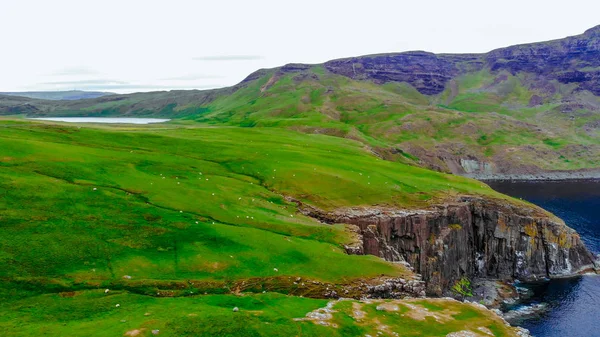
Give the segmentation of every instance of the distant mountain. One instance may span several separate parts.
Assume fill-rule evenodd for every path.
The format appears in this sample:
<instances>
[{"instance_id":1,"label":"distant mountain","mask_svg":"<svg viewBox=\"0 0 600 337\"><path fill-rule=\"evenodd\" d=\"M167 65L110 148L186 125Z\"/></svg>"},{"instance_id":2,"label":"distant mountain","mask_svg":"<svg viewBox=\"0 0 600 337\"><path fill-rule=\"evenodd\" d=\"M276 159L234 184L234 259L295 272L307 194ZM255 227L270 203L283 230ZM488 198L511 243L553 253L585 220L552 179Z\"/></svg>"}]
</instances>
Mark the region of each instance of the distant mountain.
<instances>
[{"instance_id":1,"label":"distant mountain","mask_svg":"<svg viewBox=\"0 0 600 337\"><path fill-rule=\"evenodd\" d=\"M600 166L600 25L579 35L557 40L506 47L480 54L436 54L419 51L362 56L329 61L318 65L290 64L278 68L257 70L236 86L213 90L166 91L112 96L73 101L34 100L0 95L0 115L57 116L147 116L190 119L205 124L253 127L276 127L353 139L362 143L378 156L389 160L402 161L445 172L482 177L517 176L543 176L547 173L599 170Z\"/></svg>"},{"instance_id":2,"label":"distant mountain","mask_svg":"<svg viewBox=\"0 0 600 337\"><path fill-rule=\"evenodd\" d=\"M19 92L0 92L0 95L17 96L37 99L52 100L75 100L96 98L110 95L114 95L114 93L106 92L86 91L74 90L69 91L59 91Z\"/></svg>"}]
</instances>

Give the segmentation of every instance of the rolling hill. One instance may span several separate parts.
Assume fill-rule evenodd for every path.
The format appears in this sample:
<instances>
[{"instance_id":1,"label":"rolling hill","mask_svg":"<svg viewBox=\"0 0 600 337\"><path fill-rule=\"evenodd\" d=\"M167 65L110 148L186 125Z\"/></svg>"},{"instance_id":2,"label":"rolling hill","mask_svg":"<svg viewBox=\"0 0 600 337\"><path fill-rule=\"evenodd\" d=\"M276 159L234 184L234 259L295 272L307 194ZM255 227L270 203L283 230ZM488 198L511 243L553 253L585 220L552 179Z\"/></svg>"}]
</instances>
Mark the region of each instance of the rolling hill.
<instances>
[{"instance_id":1,"label":"rolling hill","mask_svg":"<svg viewBox=\"0 0 600 337\"><path fill-rule=\"evenodd\" d=\"M0 113L7 115L24 114L32 116L158 116L191 120L212 125L279 127L310 133L321 133L359 140L383 158L406 162L440 171L480 177L514 176L527 178L560 176L563 171L579 177L598 175L600 152L600 25L581 35L553 41L521 45L498 49L485 54L433 54L424 52L372 55L331 61L318 65L290 64L279 68L259 70L234 87L205 91L177 91L142 93L73 101L42 101L0 96Z\"/></svg>"},{"instance_id":2,"label":"rolling hill","mask_svg":"<svg viewBox=\"0 0 600 337\"><path fill-rule=\"evenodd\" d=\"M150 336L158 330L162 336L275 336L283 332L305 336L362 336L366 334L443 335L459 331L488 331L495 336L516 336L517 330L508 326L497 315L480 306L444 299L398 299L407 295L424 297L426 285L409 267L360 252L348 253L350 246L359 244L358 234L342 223L321 222L311 212L387 207L417 212L469 194L521 209L541 219L551 217L543 210L507 197L474 180L379 159L366 150L360 142L324 135L313 135L273 128L208 127L200 125L103 126L71 125L8 118L0 119L0 222L3 233L0 237L0 328L5 336L59 335ZM582 246L563 224L558 230L573 247L572 264L579 268L576 252Z\"/></svg>"}]
</instances>

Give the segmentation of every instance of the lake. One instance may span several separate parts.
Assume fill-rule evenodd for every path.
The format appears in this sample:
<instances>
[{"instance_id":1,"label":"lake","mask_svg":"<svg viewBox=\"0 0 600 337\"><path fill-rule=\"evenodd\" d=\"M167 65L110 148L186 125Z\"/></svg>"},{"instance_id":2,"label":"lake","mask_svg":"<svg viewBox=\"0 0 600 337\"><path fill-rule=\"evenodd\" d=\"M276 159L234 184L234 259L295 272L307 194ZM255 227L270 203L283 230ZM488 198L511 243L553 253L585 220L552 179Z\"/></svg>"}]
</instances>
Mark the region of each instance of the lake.
<instances>
[{"instance_id":1,"label":"lake","mask_svg":"<svg viewBox=\"0 0 600 337\"><path fill-rule=\"evenodd\" d=\"M54 121L58 122L79 123L95 123L118 124L146 124L161 123L166 122L171 120L169 119L143 118L121 118L99 117L54 117L52 118L30 118L28 119L35 120Z\"/></svg>"},{"instance_id":2,"label":"lake","mask_svg":"<svg viewBox=\"0 0 600 337\"><path fill-rule=\"evenodd\" d=\"M567 279L558 279L536 284L521 284L520 288L528 293L527 298L508 312L510 323L529 329L533 336L542 337L565 336L600 336L598 321L600 317L600 276L581 276ZM570 227L578 231L588 248L595 254L600 253L600 181L561 181L559 182L487 182L491 187L500 192L529 201L540 206L562 218Z\"/></svg>"}]
</instances>

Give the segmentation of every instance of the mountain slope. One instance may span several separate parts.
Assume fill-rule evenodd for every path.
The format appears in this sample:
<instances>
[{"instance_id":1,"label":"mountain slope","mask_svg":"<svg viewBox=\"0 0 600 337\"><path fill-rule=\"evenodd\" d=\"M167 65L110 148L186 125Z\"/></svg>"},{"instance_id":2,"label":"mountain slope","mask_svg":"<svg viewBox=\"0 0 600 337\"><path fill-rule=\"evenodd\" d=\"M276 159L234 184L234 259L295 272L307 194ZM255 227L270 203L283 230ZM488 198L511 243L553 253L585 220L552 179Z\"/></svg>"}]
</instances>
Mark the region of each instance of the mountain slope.
<instances>
[{"instance_id":1,"label":"mountain slope","mask_svg":"<svg viewBox=\"0 0 600 337\"><path fill-rule=\"evenodd\" d=\"M382 158L405 162L446 172L483 177L510 175L530 177L551 176L555 172L569 171L581 175L600 175L600 100L598 87L600 70L600 25L581 35L553 41L528 44L498 49L485 54L433 54L424 52L372 55L329 61L322 65L290 64L279 68L259 70L234 87L208 91L175 91L124 95L72 102L20 101L0 97L0 113L36 116L62 115L95 116L163 116L186 119L213 125L230 125L260 127L281 127L311 133L322 133L359 140Z\"/></svg>"}]
</instances>

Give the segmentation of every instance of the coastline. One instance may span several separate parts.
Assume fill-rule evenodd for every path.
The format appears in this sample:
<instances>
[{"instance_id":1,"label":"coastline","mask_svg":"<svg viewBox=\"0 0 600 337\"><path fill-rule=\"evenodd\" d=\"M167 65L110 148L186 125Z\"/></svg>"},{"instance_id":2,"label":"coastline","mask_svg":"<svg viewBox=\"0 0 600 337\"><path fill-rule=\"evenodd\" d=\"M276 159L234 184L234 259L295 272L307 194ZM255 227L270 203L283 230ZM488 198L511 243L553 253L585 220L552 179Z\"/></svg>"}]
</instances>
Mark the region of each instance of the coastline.
<instances>
[{"instance_id":1,"label":"coastline","mask_svg":"<svg viewBox=\"0 0 600 337\"><path fill-rule=\"evenodd\" d=\"M571 171L544 172L528 174L513 174L491 173L480 173L462 174L462 176L483 181L566 181L589 180L596 180L600 181L600 169L595 169L593 170Z\"/></svg>"}]
</instances>

